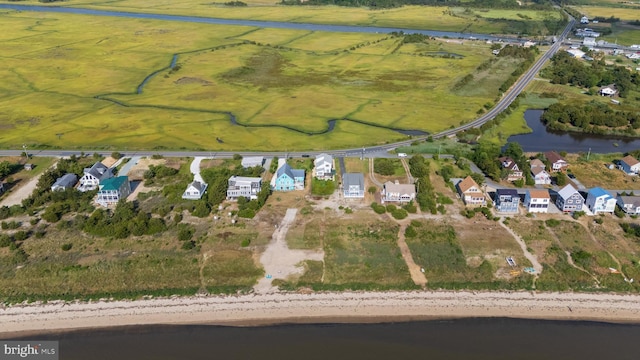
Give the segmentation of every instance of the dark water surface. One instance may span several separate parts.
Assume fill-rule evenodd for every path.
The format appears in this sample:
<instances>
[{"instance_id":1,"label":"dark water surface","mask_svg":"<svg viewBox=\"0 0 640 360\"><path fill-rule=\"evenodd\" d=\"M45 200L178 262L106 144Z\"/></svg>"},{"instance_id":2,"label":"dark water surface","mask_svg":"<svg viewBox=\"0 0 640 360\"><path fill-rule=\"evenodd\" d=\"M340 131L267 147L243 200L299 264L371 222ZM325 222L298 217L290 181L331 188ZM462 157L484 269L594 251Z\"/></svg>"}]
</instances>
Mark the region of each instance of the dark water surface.
<instances>
[{"instance_id":1,"label":"dark water surface","mask_svg":"<svg viewBox=\"0 0 640 360\"><path fill-rule=\"evenodd\" d=\"M266 360L297 359L482 359L534 359L538 360L603 359L640 359L640 325L623 325L589 322L549 321L494 318L490 319L467 319L379 324L338 324L288 325L244 328L213 326L148 326L54 334L28 338L40 340L60 340L60 360L115 359L119 360L174 359L258 359Z\"/></svg>"},{"instance_id":2,"label":"dark water surface","mask_svg":"<svg viewBox=\"0 0 640 360\"><path fill-rule=\"evenodd\" d=\"M570 153L586 152L590 149L592 153L628 152L634 150L640 149L640 139L635 138L597 135L579 133L561 132L549 131L541 121L543 110L527 110L524 115L527 124L534 132L522 135L515 135L508 138L508 142L517 142L522 146L523 150L528 152L561 151L566 151Z\"/></svg>"}]
</instances>

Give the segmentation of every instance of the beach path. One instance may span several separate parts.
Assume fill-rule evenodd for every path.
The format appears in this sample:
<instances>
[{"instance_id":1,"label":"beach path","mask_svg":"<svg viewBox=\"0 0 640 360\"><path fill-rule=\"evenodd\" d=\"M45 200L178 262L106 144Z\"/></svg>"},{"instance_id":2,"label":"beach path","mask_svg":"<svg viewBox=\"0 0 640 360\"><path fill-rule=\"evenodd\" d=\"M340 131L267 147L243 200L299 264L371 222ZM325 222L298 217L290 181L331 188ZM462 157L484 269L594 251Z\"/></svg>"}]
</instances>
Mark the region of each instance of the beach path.
<instances>
[{"instance_id":1,"label":"beach path","mask_svg":"<svg viewBox=\"0 0 640 360\"><path fill-rule=\"evenodd\" d=\"M514 238L521 248L525 257L531 262L532 266L535 270L535 274L538 276L543 271L543 267L535 255L530 252L527 248L527 246L523 239L510 228L501 221L497 223L507 230Z\"/></svg>"},{"instance_id":2,"label":"beach path","mask_svg":"<svg viewBox=\"0 0 640 360\"><path fill-rule=\"evenodd\" d=\"M427 280L425 275L422 271L421 266L417 265L414 260L405 239L405 231L408 225L407 221L400 223L400 227L398 235L398 240L397 242L404 260L407 265L412 279L415 284L424 288L427 284Z\"/></svg>"},{"instance_id":3,"label":"beach path","mask_svg":"<svg viewBox=\"0 0 640 360\"><path fill-rule=\"evenodd\" d=\"M297 209L287 209L286 213L281 223L274 232L271 241L264 252L260 257L260 261L265 271L265 275L254 287L255 293L269 293L278 291L277 287L272 285L272 279L286 279L290 276L295 275L301 275L304 269L300 262L308 260L324 261L324 252L313 250L295 250L289 249L286 240L286 234L297 213Z\"/></svg>"}]
</instances>

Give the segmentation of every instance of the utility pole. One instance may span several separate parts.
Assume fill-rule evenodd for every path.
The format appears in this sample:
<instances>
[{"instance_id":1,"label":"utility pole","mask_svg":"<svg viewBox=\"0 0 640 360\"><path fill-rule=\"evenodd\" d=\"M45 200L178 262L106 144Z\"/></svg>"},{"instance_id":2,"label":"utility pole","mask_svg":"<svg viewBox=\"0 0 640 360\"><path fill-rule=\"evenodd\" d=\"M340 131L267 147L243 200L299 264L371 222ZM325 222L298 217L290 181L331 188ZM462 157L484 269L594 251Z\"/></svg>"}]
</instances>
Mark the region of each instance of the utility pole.
<instances>
[{"instance_id":1,"label":"utility pole","mask_svg":"<svg viewBox=\"0 0 640 360\"><path fill-rule=\"evenodd\" d=\"M591 148L589 148L587 156L587 161L589 161L590 154Z\"/></svg>"}]
</instances>

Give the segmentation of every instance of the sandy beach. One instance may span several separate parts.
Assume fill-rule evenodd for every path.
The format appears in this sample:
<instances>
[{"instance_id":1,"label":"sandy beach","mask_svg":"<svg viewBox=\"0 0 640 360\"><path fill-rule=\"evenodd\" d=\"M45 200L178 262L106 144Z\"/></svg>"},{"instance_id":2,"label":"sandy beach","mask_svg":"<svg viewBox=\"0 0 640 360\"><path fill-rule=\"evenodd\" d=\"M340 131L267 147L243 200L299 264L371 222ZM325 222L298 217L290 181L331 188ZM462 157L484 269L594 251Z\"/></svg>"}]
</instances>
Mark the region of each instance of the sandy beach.
<instances>
[{"instance_id":1,"label":"sandy beach","mask_svg":"<svg viewBox=\"0 0 640 360\"><path fill-rule=\"evenodd\" d=\"M0 308L0 337L7 337L22 333L38 333L47 331L134 325L165 324L207 324L250 325L303 322L369 322L469 317L507 317L541 319L591 320L615 322L640 322L640 295L562 293L438 291L418 292L364 292L342 293L286 294L281 293L227 296L179 297L130 301L56 302L17 305Z\"/></svg>"}]
</instances>

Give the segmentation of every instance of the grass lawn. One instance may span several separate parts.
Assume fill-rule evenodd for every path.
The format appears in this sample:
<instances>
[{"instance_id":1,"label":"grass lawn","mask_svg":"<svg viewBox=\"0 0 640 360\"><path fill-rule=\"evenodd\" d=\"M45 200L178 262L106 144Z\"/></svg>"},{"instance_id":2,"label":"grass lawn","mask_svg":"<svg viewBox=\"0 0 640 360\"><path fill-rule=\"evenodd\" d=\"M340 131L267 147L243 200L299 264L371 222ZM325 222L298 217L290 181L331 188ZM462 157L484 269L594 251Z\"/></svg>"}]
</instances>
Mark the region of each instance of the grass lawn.
<instances>
[{"instance_id":1,"label":"grass lawn","mask_svg":"<svg viewBox=\"0 0 640 360\"><path fill-rule=\"evenodd\" d=\"M610 154L591 154L588 161L586 159L586 154L578 155L569 155L567 158L570 164L570 170L583 185L588 188L598 186L610 189L640 190L640 180L635 177L626 175L624 172L617 169L609 169L608 166L615 160L620 160L623 156L619 153L614 153Z\"/></svg>"},{"instance_id":2,"label":"grass lawn","mask_svg":"<svg viewBox=\"0 0 640 360\"><path fill-rule=\"evenodd\" d=\"M332 33L197 24L60 14L8 12L0 15L6 67L0 71L7 83L0 90L0 111L6 120L0 133L0 147L18 148L25 144L40 148L111 149L133 150L140 149L246 150L323 149L369 145L404 139L404 135L387 128L413 129L436 132L475 118L477 110L495 94L494 85L501 83L499 72L491 75L492 80L481 93L470 92L462 96L451 96L451 87L462 77L490 57L489 45L479 42L468 45L431 40L425 48L460 54L458 59L407 54L384 34ZM179 54L176 68L167 69L173 54ZM333 132L325 132L331 119L338 119ZM143 79L152 74L142 91L136 92ZM233 114L237 122L249 127L231 125L229 112ZM369 46L377 47L372 53L360 53ZM349 119L381 126L376 127L341 119ZM112 29L108 37L99 31L104 28ZM45 72L36 71L44 66L53 70ZM307 133L315 134L311 142Z\"/></svg>"},{"instance_id":3,"label":"grass lawn","mask_svg":"<svg viewBox=\"0 0 640 360\"><path fill-rule=\"evenodd\" d=\"M27 160L25 157L0 157L0 162L8 161L9 163L14 164L17 171L7 176L4 180L4 185L5 191L0 194L0 199L7 195L15 188L25 184L34 177L42 173L52 165L55 159L47 157L32 157ZM29 163L35 166L33 170L29 171L24 169L24 163Z\"/></svg>"},{"instance_id":4,"label":"grass lawn","mask_svg":"<svg viewBox=\"0 0 640 360\"><path fill-rule=\"evenodd\" d=\"M575 6L575 9L579 11L584 14L590 18L596 17L596 16L608 18L612 16L620 19L624 21L631 21L640 19L640 9L632 8L624 7L626 8L618 7L590 6Z\"/></svg>"},{"instance_id":5,"label":"grass lawn","mask_svg":"<svg viewBox=\"0 0 640 360\"><path fill-rule=\"evenodd\" d=\"M344 158L346 172L355 173L360 173L367 174L369 171L369 159L360 160L359 158Z\"/></svg>"}]
</instances>

